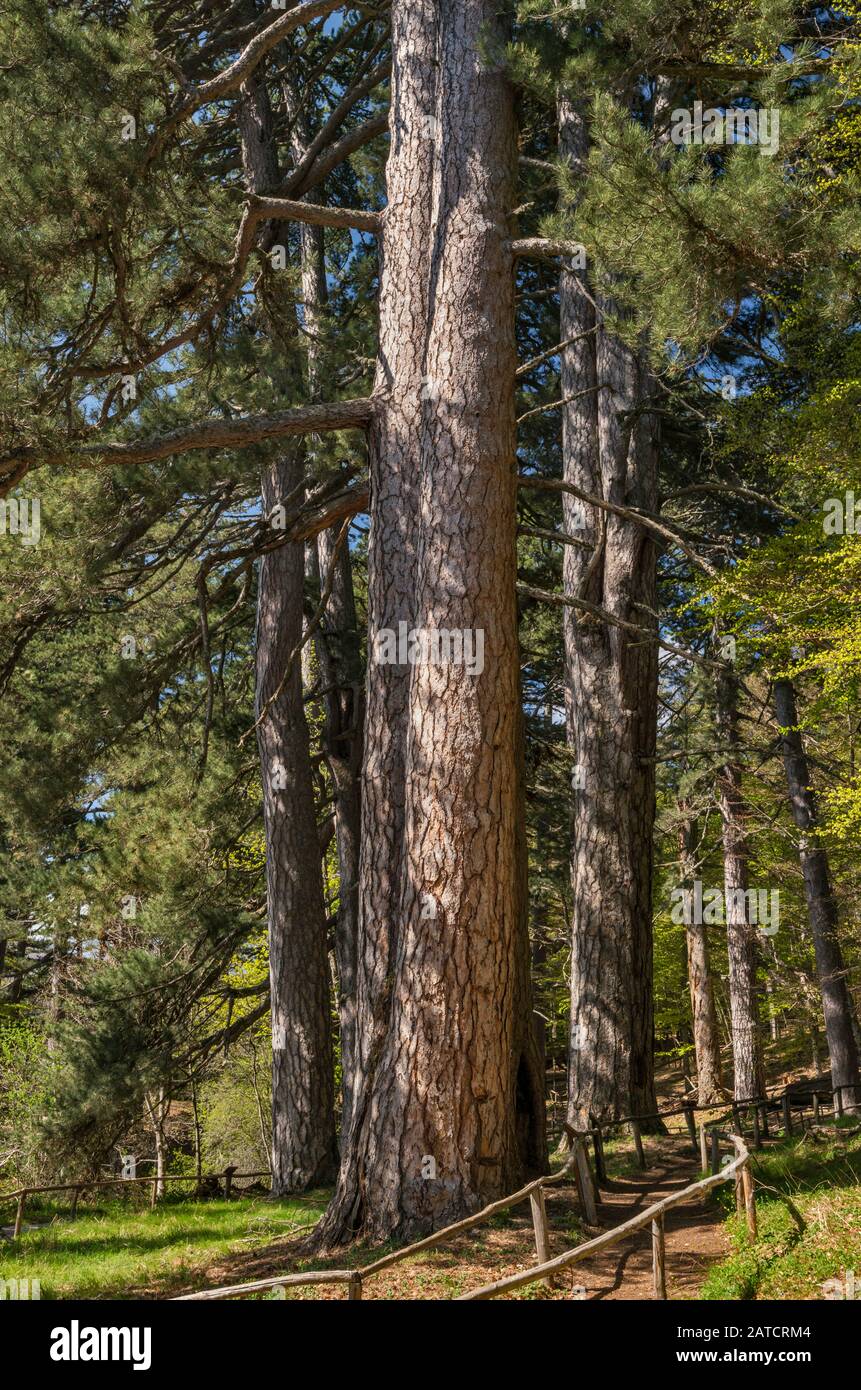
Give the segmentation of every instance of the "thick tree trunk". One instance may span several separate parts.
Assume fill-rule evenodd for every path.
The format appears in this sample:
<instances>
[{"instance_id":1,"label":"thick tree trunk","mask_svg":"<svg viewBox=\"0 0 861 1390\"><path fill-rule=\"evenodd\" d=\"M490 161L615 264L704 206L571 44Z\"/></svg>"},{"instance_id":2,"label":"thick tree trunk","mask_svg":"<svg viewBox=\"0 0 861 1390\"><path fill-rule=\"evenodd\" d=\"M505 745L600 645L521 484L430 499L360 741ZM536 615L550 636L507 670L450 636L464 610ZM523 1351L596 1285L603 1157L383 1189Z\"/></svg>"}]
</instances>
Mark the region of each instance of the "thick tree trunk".
<instances>
[{"instance_id":1,"label":"thick tree trunk","mask_svg":"<svg viewBox=\"0 0 861 1390\"><path fill-rule=\"evenodd\" d=\"M738 688L734 673L723 668L716 678L716 715L722 761L717 774L717 787L722 826L728 967L735 1098L742 1100L762 1095L765 1086L757 979L757 952L756 927L749 922L748 899L748 872L747 807L743 796L738 733Z\"/></svg>"},{"instance_id":2,"label":"thick tree trunk","mask_svg":"<svg viewBox=\"0 0 861 1390\"><path fill-rule=\"evenodd\" d=\"M362 974L377 1026L363 1054L351 1131L334 1202L319 1234L322 1241L341 1241L359 1229L371 1239L402 1238L445 1225L517 1185L527 1166L545 1162L543 1111L529 996L521 805L519 657L515 595L514 292L509 223L516 159L512 93L491 52L501 32L495 0L396 1L393 7L392 147L381 288L381 370L387 392L372 442L373 525L371 642L402 618L415 628L484 633L484 668L419 661L410 670L370 665L361 886ZM404 473L419 484L415 504L405 511ZM367 971L368 954L380 940L384 970ZM380 718L394 704L395 724ZM415 549L406 565L407 535Z\"/></svg>"},{"instance_id":3,"label":"thick tree trunk","mask_svg":"<svg viewBox=\"0 0 861 1390\"><path fill-rule=\"evenodd\" d=\"M799 854L815 952L833 1086L846 1088L841 1095L846 1110L861 1107L861 1077L859 1073L859 1059L852 1019L853 1011L838 932L838 911L831 884L827 851L819 841L817 804L798 721L794 687L789 680L777 680L774 688L775 710L780 731L781 747L793 820L799 832Z\"/></svg>"},{"instance_id":4,"label":"thick tree trunk","mask_svg":"<svg viewBox=\"0 0 861 1390\"><path fill-rule=\"evenodd\" d=\"M590 1111L600 1118L654 1111L652 967L652 842L655 807L655 748L657 709L657 646L568 608L564 619L567 730L575 762L571 869L573 900L568 1122L574 1128L586 1124ZM562 351L562 398L589 391L565 406L563 414L563 468L566 481L615 503L655 509L656 442L651 417L630 415L649 390L648 376L632 352L601 328L576 270L567 269L560 279L562 341L588 333ZM588 599L627 621L650 626L655 607L656 555L651 537L634 523L585 507L569 494L563 501L564 528L590 547L565 546L563 581L566 595ZM564 100L560 104L560 144L568 159L583 159L589 146L585 123L579 111Z\"/></svg>"},{"instance_id":5,"label":"thick tree trunk","mask_svg":"<svg viewBox=\"0 0 861 1390\"><path fill-rule=\"evenodd\" d=\"M699 1105L704 1106L720 1101L723 1097L723 1083L720 1050L720 1041L710 965L707 931L705 924L692 921L686 923L687 966L690 992ZM696 876L696 867L693 856L695 822L689 818L682 820L680 831L680 878L683 885L690 888Z\"/></svg>"}]
</instances>

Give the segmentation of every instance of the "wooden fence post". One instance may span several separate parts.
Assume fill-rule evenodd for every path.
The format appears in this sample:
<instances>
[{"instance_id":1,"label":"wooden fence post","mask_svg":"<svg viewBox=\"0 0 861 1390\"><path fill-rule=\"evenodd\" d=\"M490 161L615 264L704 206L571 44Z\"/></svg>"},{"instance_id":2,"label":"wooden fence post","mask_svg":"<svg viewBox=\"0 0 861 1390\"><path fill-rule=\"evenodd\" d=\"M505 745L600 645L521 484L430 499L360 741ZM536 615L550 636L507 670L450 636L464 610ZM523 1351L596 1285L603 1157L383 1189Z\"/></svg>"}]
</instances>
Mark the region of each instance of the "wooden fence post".
<instances>
[{"instance_id":1,"label":"wooden fence post","mask_svg":"<svg viewBox=\"0 0 861 1390\"><path fill-rule=\"evenodd\" d=\"M764 1102L760 1109L762 1134L765 1138L769 1138L769 1128L767 1108L767 1102Z\"/></svg>"},{"instance_id":2,"label":"wooden fence post","mask_svg":"<svg viewBox=\"0 0 861 1390\"><path fill-rule=\"evenodd\" d=\"M758 1150L761 1148L761 1141L758 1109L755 1104L752 1110L753 1140L752 1140L754 1148Z\"/></svg>"},{"instance_id":3,"label":"wooden fence post","mask_svg":"<svg viewBox=\"0 0 861 1390\"><path fill-rule=\"evenodd\" d=\"M716 1175L720 1170L719 1140L718 1131L713 1127L710 1132L710 1141L711 1169L712 1175Z\"/></svg>"},{"instance_id":4,"label":"wooden fence post","mask_svg":"<svg viewBox=\"0 0 861 1390\"><path fill-rule=\"evenodd\" d=\"M152 1179L150 1205L150 1209L155 1210L158 1198L158 1178L156 1177Z\"/></svg>"},{"instance_id":5,"label":"wooden fence post","mask_svg":"<svg viewBox=\"0 0 861 1390\"><path fill-rule=\"evenodd\" d=\"M743 1166L745 1206L748 1231L752 1240L756 1240L758 1232L755 1199L754 1182L749 1161Z\"/></svg>"},{"instance_id":6,"label":"wooden fence post","mask_svg":"<svg viewBox=\"0 0 861 1390\"><path fill-rule=\"evenodd\" d=\"M732 1109L735 1131L740 1135L744 1134L740 1109L737 1103L733 1101L732 1105Z\"/></svg>"},{"instance_id":7,"label":"wooden fence post","mask_svg":"<svg viewBox=\"0 0 861 1390\"><path fill-rule=\"evenodd\" d=\"M842 1118L843 1114L842 1086L838 1086L834 1088L834 1113L836 1118Z\"/></svg>"},{"instance_id":8,"label":"wooden fence post","mask_svg":"<svg viewBox=\"0 0 861 1390\"><path fill-rule=\"evenodd\" d=\"M634 1142L637 1160L638 1164L641 1169L645 1169L646 1165L639 1122L633 1119L630 1123L630 1129Z\"/></svg>"},{"instance_id":9,"label":"wooden fence post","mask_svg":"<svg viewBox=\"0 0 861 1390\"><path fill-rule=\"evenodd\" d=\"M813 1096L813 1112L814 1122L818 1124L820 1119L820 1098L818 1092L814 1091Z\"/></svg>"},{"instance_id":10,"label":"wooden fence post","mask_svg":"<svg viewBox=\"0 0 861 1390\"><path fill-rule=\"evenodd\" d=\"M607 1175L603 1144L603 1136L601 1127L594 1115L590 1114L590 1124L592 1131L593 1148L594 1153L596 1187L607 1186Z\"/></svg>"},{"instance_id":11,"label":"wooden fence post","mask_svg":"<svg viewBox=\"0 0 861 1390\"><path fill-rule=\"evenodd\" d=\"M586 1221L593 1226L598 1225L598 1220L595 1191L585 1147L580 1134L574 1134L571 1140L571 1146L575 1156L575 1176L581 1204Z\"/></svg>"},{"instance_id":12,"label":"wooden fence post","mask_svg":"<svg viewBox=\"0 0 861 1390\"><path fill-rule=\"evenodd\" d=\"M13 1234L13 1239L18 1238L21 1234L26 1198L28 1194L26 1188L19 1193L16 1212Z\"/></svg>"},{"instance_id":13,"label":"wooden fence post","mask_svg":"<svg viewBox=\"0 0 861 1390\"><path fill-rule=\"evenodd\" d=\"M784 1129L787 1136L792 1135L793 1128L790 1099L787 1091L785 1091L782 1098L782 1108ZM814 1114L818 1108L814 1104Z\"/></svg>"},{"instance_id":14,"label":"wooden fence post","mask_svg":"<svg viewBox=\"0 0 861 1390\"><path fill-rule=\"evenodd\" d=\"M232 1194L232 1188L233 1178L237 1170L236 1166L227 1166L224 1172L225 1186L225 1198L229 1199Z\"/></svg>"},{"instance_id":15,"label":"wooden fence post","mask_svg":"<svg viewBox=\"0 0 861 1390\"><path fill-rule=\"evenodd\" d=\"M708 1172L708 1145L706 1128L704 1122L700 1127L699 1133L700 1137L700 1150L701 1170L704 1175Z\"/></svg>"},{"instance_id":16,"label":"wooden fence post","mask_svg":"<svg viewBox=\"0 0 861 1390\"><path fill-rule=\"evenodd\" d=\"M655 1299L667 1300L665 1261L665 1237L664 1216L661 1214L652 1221L653 1277Z\"/></svg>"},{"instance_id":17,"label":"wooden fence post","mask_svg":"<svg viewBox=\"0 0 861 1390\"><path fill-rule=\"evenodd\" d=\"M696 1155L698 1148L695 1119L692 1107L686 1107L684 1113L687 1127L693 1151Z\"/></svg>"},{"instance_id":18,"label":"wooden fence post","mask_svg":"<svg viewBox=\"0 0 861 1390\"><path fill-rule=\"evenodd\" d=\"M737 1216L742 1217L745 1213L745 1197L743 1179L741 1168L736 1170L734 1178L736 1209Z\"/></svg>"},{"instance_id":19,"label":"wooden fence post","mask_svg":"<svg viewBox=\"0 0 861 1390\"><path fill-rule=\"evenodd\" d=\"M362 1276L360 1272L354 1272L351 1275L348 1285L348 1300L361 1300L363 1292Z\"/></svg>"},{"instance_id":20,"label":"wooden fence post","mask_svg":"<svg viewBox=\"0 0 861 1390\"><path fill-rule=\"evenodd\" d=\"M539 1187L530 1194L530 1204L533 1222L537 1264L544 1264L550 1259L550 1254L546 1210L543 1187ZM543 1281L547 1288L551 1286L552 1280L548 1277Z\"/></svg>"}]
</instances>

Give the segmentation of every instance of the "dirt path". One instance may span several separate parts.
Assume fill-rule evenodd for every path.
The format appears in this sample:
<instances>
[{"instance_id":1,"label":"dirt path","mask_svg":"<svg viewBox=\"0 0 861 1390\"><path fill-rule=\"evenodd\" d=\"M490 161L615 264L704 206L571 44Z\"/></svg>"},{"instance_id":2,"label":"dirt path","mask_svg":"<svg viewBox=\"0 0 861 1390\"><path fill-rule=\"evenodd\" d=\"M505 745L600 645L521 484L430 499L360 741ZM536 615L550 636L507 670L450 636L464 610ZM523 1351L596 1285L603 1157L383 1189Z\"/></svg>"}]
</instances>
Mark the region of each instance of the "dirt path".
<instances>
[{"instance_id":1,"label":"dirt path","mask_svg":"<svg viewBox=\"0 0 861 1390\"><path fill-rule=\"evenodd\" d=\"M670 1298L696 1298L710 1266L729 1252L720 1212L716 1205L694 1198L670 1210L665 1217L667 1291ZM699 1178L698 1163L686 1141L667 1137L660 1144L660 1158L649 1169L634 1176L612 1180L602 1191L598 1217L604 1230L617 1226L651 1205ZM571 1272L576 1284L585 1289L586 1300L632 1300L653 1298L651 1228L644 1229L584 1262ZM552 1222L552 1203L548 1208Z\"/></svg>"},{"instance_id":2,"label":"dirt path","mask_svg":"<svg viewBox=\"0 0 861 1390\"><path fill-rule=\"evenodd\" d=\"M535 1264L536 1257L528 1205L515 1209L510 1220L484 1225L368 1281L363 1296L367 1300L448 1299ZM516 1298L561 1299L652 1299L651 1232L649 1227L561 1275L555 1289L534 1285L514 1293ZM718 1208L693 1199L668 1212L666 1222L666 1261L668 1296L675 1299L696 1299L709 1266L728 1252ZM655 1202L698 1179L698 1163L686 1139L670 1136L649 1142L651 1168L612 1180L601 1192L600 1230L617 1226ZM209 1270L207 1282L212 1287L284 1274L298 1267L295 1244L280 1242L261 1250L228 1257ZM559 1255L597 1234L593 1228L583 1228L574 1188L546 1190L551 1256ZM331 1261L315 1259L305 1267L356 1267L372 1262L373 1252L352 1250ZM288 1296L304 1299L337 1299L346 1296L343 1287L314 1287L288 1291Z\"/></svg>"}]
</instances>

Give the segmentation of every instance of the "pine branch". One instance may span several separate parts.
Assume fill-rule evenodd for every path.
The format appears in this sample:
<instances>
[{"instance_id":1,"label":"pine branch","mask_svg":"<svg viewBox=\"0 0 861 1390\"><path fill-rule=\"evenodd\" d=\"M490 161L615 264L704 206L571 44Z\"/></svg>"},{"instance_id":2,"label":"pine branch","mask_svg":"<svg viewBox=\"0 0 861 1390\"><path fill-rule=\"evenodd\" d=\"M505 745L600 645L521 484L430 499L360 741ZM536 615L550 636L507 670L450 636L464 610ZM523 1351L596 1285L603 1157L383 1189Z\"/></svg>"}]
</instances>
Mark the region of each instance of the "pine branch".
<instances>
[{"instance_id":1,"label":"pine branch","mask_svg":"<svg viewBox=\"0 0 861 1390\"><path fill-rule=\"evenodd\" d=\"M253 226L262 220L285 221L291 220L317 226L363 230L379 234L382 228L382 214L375 212L367 212L363 210L324 206L314 203L256 195L250 195L248 201L249 214L248 219Z\"/></svg>"},{"instance_id":2,"label":"pine branch","mask_svg":"<svg viewBox=\"0 0 861 1390\"><path fill-rule=\"evenodd\" d=\"M191 451L216 448L242 448L268 440L345 429L366 429L371 423L374 407L372 398L360 398L341 402L312 404L284 411L231 418L207 419L179 430L131 443L107 443L76 446L65 452L47 452L34 448L28 448L0 462L0 496L11 484L8 480L21 476L21 467L50 466L86 468L105 466L130 466L153 462Z\"/></svg>"},{"instance_id":3,"label":"pine branch","mask_svg":"<svg viewBox=\"0 0 861 1390\"><path fill-rule=\"evenodd\" d=\"M519 582L516 587L518 593L535 601L563 607L571 607L603 622L633 634L643 639L657 644L662 649L707 669L718 670L727 669L725 663L712 661L691 649L670 643L659 637L657 629L630 622L611 613L607 610L586 600L535 588Z\"/></svg>"}]
</instances>

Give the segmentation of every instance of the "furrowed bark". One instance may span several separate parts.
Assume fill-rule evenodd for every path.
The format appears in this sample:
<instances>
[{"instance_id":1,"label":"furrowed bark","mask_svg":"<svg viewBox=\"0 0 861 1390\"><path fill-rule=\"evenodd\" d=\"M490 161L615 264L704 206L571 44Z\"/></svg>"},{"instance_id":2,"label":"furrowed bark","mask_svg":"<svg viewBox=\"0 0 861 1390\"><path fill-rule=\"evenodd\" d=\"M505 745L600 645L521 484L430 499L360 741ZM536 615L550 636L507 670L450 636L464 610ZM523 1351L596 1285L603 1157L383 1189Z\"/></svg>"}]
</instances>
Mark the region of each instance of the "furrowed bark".
<instances>
[{"instance_id":1,"label":"furrowed bark","mask_svg":"<svg viewBox=\"0 0 861 1390\"><path fill-rule=\"evenodd\" d=\"M853 1026L853 1008L838 931L838 910L832 887L827 852L818 837L818 808L798 719L795 691L791 681L782 679L775 682L774 699L791 810L799 836L798 849L815 952L833 1086L847 1088L842 1093L844 1109L854 1112L861 1108L861 1080L858 1051Z\"/></svg>"},{"instance_id":2,"label":"furrowed bark","mask_svg":"<svg viewBox=\"0 0 861 1390\"><path fill-rule=\"evenodd\" d=\"M503 34L494 0L444 0L434 5L395 0L391 188L384 240L381 367L390 391L375 440L394 444L372 484L372 498L389 496L405 460L419 484L413 508L405 514L401 491L395 520L415 543L403 598L409 627L484 632L484 669L420 661L404 680L399 667L370 668L368 730L380 739L372 705L393 672L406 791L383 820L368 821L369 778L363 808L362 949L381 935L372 916L375 885L386 882L384 954L390 985L378 992L380 1021L357 1093L352 1134L338 1192L320 1233L323 1240L345 1239L358 1228L371 1239L404 1238L442 1227L516 1186L526 1165L544 1162L544 1136L536 1124L535 1042L531 1023L520 810L520 690L515 591L514 290L508 219L513 200L516 153L512 93L492 51ZM430 146L411 207L403 206L404 189L417 176L409 148L421 132ZM398 817L404 829L402 847L387 844ZM400 324L401 342L392 342L392 313ZM414 433L402 434L407 406ZM393 370L396 347L405 371Z\"/></svg>"},{"instance_id":3,"label":"furrowed bark","mask_svg":"<svg viewBox=\"0 0 861 1390\"><path fill-rule=\"evenodd\" d=\"M266 844L272 1035L273 1042L272 1135L273 1192L280 1195L330 1181L336 1166L334 1095L325 914L308 733L305 717L300 662L293 659L286 682L257 728L262 777ZM256 708L258 717L281 683L291 655L301 641L304 568L302 544L290 543L266 555L261 562L258 601ZM288 458L274 461L263 476L263 506L269 511L299 482L302 461Z\"/></svg>"},{"instance_id":4,"label":"furrowed bark","mask_svg":"<svg viewBox=\"0 0 861 1390\"><path fill-rule=\"evenodd\" d=\"M272 1044L272 1189L278 1196L330 1181L337 1168L326 924L308 729L304 707L301 665L294 655L303 634L304 557L302 543L289 542L262 557L258 580L255 703L263 796L266 853ZM266 94L261 84L249 83L240 116L245 179L252 188L268 187L278 172ZM300 445L264 466L260 484L265 517L298 487L304 471Z\"/></svg>"},{"instance_id":5,"label":"furrowed bark","mask_svg":"<svg viewBox=\"0 0 861 1390\"><path fill-rule=\"evenodd\" d=\"M657 644L569 607L564 622L567 731L576 767L572 796L572 875L573 915L568 1123L574 1128L586 1126L590 1113L600 1118L654 1111L651 912L652 836L655 808L654 762L657 688ZM597 324L595 306L578 286L576 270L564 269L560 280L561 340L576 339L561 353L563 398L569 398L563 412L563 479L613 504L656 510L656 442L651 417L631 415L646 393L649 377L634 354ZM592 545L591 553L572 546L564 550L563 587L567 596L593 603L623 621L654 630L656 556L654 539L634 522L563 495L563 526ZM581 159L589 147L584 115L563 99L559 110L561 147L568 158ZM607 391L586 390L606 382Z\"/></svg>"},{"instance_id":6,"label":"furrowed bark","mask_svg":"<svg viewBox=\"0 0 861 1390\"><path fill-rule=\"evenodd\" d=\"M370 635L413 623L413 588L416 559L414 524L417 508L425 336L428 313L432 219L431 189L435 154L433 137L436 97L436 12L431 0L394 4L392 12L393 67L390 118L391 147L387 170L387 211L380 246L379 341L376 386L380 399L369 437L369 487L368 618ZM409 667L377 665L369 656L366 686L365 727L361 789L361 831L358 902L359 918L356 960L356 1043L352 1116L349 1130L342 1134L341 1168L335 1198L319 1229L320 1244L343 1242L368 1223L363 1187L373 1087L388 1027L393 986L403 856Z\"/></svg>"}]
</instances>

